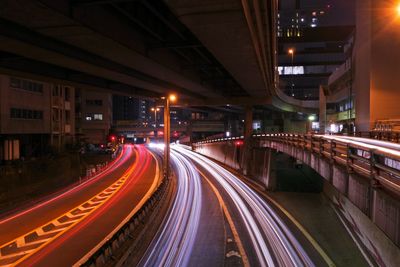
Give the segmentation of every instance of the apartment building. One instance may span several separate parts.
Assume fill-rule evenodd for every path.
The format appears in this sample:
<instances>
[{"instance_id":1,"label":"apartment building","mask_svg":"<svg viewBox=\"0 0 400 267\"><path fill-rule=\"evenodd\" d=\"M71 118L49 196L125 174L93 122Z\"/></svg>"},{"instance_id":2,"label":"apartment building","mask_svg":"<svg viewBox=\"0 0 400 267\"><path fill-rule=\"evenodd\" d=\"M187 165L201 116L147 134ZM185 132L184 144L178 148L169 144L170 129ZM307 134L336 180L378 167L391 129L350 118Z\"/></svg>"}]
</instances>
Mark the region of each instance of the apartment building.
<instances>
[{"instance_id":1,"label":"apartment building","mask_svg":"<svg viewBox=\"0 0 400 267\"><path fill-rule=\"evenodd\" d=\"M96 144L106 143L111 126L112 118L112 94L103 91L90 89L76 89L75 109L76 113L76 133L77 139L81 142Z\"/></svg>"},{"instance_id":2,"label":"apartment building","mask_svg":"<svg viewBox=\"0 0 400 267\"><path fill-rule=\"evenodd\" d=\"M49 152L51 148L58 150L62 149L65 144L74 142L74 108L74 88L67 86L59 85L17 77L5 75L0 75L0 160L13 160L23 158L37 157L45 153Z\"/></svg>"}]
</instances>

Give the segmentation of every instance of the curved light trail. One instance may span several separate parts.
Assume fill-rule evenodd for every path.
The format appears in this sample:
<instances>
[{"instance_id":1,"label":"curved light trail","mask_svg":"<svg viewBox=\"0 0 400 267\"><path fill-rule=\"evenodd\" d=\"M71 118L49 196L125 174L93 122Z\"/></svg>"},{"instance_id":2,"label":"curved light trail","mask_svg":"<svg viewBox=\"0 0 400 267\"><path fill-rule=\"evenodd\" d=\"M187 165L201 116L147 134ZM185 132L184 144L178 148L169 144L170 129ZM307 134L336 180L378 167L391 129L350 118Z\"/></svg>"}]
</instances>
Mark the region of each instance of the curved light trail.
<instances>
[{"instance_id":1,"label":"curved light trail","mask_svg":"<svg viewBox=\"0 0 400 267\"><path fill-rule=\"evenodd\" d=\"M81 183L73 185L70 189L65 192L58 194L54 192L54 197L52 197L24 210L14 212L16 213L12 215L0 220L0 225L29 213L33 212L38 209L51 203L68 196L73 194L82 189L88 187L112 172L123 165L132 155L133 151L130 146L123 146L122 150L115 160L110 163L103 171L96 175Z\"/></svg>"},{"instance_id":2,"label":"curved light trail","mask_svg":"<svg viewBox=\"0 0 400 267\"><path fill-rule=\"evenodd\" d=\"M331 140L336 140L345 143L352 144L360 146L364 146L367 149L373 149L397 156L400 156L400 144L384 141L365 138L348 136L323 135L318 135L321 137Z\"/></svg>"},{"instance_id":3,"label":"curved light trail","mask_svg":"<svg viewBox=\"0 0 400 267\"><path fill-rule=\"evenodd\" d=\"M187 266L196 237L199 225L201 212L202 194L200 178L198 173L191 162L183 156L176 152L171 151L171 159L176 171L177 177L177 193L175 198L166 218L163 223L163 226L157 234L139 264L139 266Z\"/></svg>"},{"instance_id":4,"label":"curved light trail","mask_svg":"<svg viewBox=\"0 0 400 267\"><path fill-rule=\"evenodd\" d=\"M203 156L175 145L173 149L195 162L210 173L228 194L236 207L248 233L250 238L260 266L315 266L310 258L286 225L271 207L250 188L238 178L219 165Z\"/></svg>"},{"instance_id":5,"label":"curved light trail","mask_svg":"<svg viewBox=\"0 0 400 267\"><path fill-rule=\"evenodd\" d=\"M86 183L72 189L63 194L54 197L30 209L21 211L21 213L0 221L1 232L6 234L0 236L0 266L14 266L20 264L24 266L69 266L95 245L119 224L118 218L124 219L128 214L138 210L155 189L158 179L156 170L154 180L151 184L141 179L146 179L153 172L148 172L152 163L152 156L144 146L125 145L120 157L104 172ZM95 228L97 232L88 231L89 227ZM106 218L109 214L113 214L113 218ZM64 250L68 252L63 255L59 254ZM134 200L132 200L132 193L136 194ZM136 204L132 210L132 201ZM12 233L7 234L6 228ZM21 224L25 225L20 229Z\"/></svg>"}]
</instances>

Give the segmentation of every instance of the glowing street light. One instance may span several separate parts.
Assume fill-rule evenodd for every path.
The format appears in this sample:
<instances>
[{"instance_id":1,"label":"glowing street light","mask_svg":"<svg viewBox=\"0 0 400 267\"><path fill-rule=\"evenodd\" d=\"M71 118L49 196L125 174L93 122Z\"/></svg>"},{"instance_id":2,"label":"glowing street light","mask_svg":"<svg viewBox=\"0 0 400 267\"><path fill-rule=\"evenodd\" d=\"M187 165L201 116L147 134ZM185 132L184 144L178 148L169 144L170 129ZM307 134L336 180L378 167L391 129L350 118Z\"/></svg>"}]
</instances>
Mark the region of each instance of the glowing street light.
<instances>
[{"instance_id":1,"label":"glowing street light","mask_svg":"<svg viewBox=\"0 0 400 267\"><path fill-rule=\"evenodd\" d=\"M396 7L396 12L399 17L400 15L400 2L399 2Z\"/></svg>"},{"instance_id":2,"label":"glowing street light","mask_svg":"<svg viewBox=\"0 0 400 267\"><path fill-rule=\"evenodd\" d=\"M171 102L175 102L177 99L176 95L174 94L170 94L169 97L168 97Z\"/></svg>"},{"instance_id":3,"label":"glowing street light","mask_svg":"<svg viewBox=\"0 0 400 267\"><path fill-rule=\"evenodd\" d=\"M158 108L153 108L155 107L151 108L151 111L155 112L154 113L154 126L156 129L157 125L157 112L160 111L160 108L156 107Z\"/></svg>"}]
</instances>

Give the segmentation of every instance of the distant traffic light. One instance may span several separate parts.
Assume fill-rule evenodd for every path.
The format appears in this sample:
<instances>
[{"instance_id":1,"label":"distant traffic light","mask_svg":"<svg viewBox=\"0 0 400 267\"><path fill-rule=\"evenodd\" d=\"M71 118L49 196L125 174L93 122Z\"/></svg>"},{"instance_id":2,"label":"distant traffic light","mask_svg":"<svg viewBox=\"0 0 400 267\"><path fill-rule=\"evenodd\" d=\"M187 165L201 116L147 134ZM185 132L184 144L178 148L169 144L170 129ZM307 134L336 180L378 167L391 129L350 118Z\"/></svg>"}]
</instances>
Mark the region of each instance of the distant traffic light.
<instances>
[{"instance_id":1,"label":"distant traffic light","mask_svg":"<svg viewBox=\"0 0 400 267\"><path fill-rule=\"evenodd\" d=\"M235 146L239 146L243 145L244 142L240 140L239 141L235 141Z\"/></svg>"}]
</instances>

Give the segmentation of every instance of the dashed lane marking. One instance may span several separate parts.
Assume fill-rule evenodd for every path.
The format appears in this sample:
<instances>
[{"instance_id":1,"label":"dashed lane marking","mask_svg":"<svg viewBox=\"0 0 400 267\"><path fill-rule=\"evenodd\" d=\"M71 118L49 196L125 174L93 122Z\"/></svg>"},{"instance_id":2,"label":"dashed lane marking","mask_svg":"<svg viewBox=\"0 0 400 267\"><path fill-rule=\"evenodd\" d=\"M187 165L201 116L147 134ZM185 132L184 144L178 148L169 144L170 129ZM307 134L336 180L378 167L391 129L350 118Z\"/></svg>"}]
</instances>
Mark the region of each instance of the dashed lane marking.
<instances>
[{"instance_id":1,"label":"dashed lane marking","mask_svg":"<svg viewBox=\"0 0 400 267\"><path fill-rule=\"evenodd\" d=\"M211 181L207 178L203 172L202 172L197 168L196 167L197 170L209 184L211 188L214 192L223 211L230 227L233 235L233 238L235 241L239 251L238 255L242 258L242 260L244 267L249 267L250 265L247 255L242 242L240 238L239 234L234 224L233 220L223 199L217 188L213 185Z\"/></svg>"},{"instance_id":2,"label":"dashed lane marking","mask_svg":"<svg viewBox=\"0 0 400 267\"><path fill-rule=\"evenodd\" d=\"M100 207L116 193L120 190L134 170L138 162L137 159L132 166L126 171L122 177L104 190L93 197L89 200L84 202L78 206L73 208L64 214L51 221L46 223L30 232L12 240L7 243L0 245L0 267L15 266L29 257L74 226ZM135 156L138 157L138 153L135 149Z\"/></svg>"}]
</instances>

